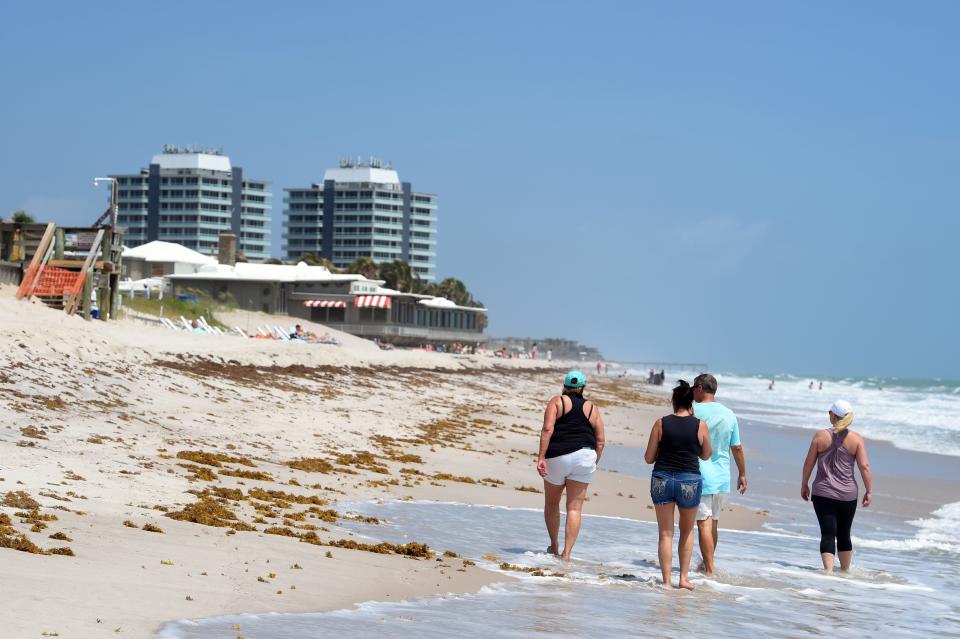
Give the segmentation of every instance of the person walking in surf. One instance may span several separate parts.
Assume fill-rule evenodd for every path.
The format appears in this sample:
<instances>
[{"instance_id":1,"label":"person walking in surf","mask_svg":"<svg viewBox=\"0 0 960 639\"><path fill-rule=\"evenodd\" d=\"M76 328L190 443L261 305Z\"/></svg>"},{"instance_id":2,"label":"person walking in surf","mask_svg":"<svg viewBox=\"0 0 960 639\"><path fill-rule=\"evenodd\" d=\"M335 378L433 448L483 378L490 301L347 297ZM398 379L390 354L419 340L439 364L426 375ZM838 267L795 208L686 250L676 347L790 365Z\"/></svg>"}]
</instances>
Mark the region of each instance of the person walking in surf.
<instances>
[{"instance_id":1,"label":"person walking in surf","mask_svg":"<svg viewBox=\"0 0 960 639\"><path fill-rule=\"evenodd\" d=\"M838 552L842 571L849 571L852 559L851 529L857 506L858 488L854 472L854 463L859 467L865 490L862 502L863 507L869 507L872 501L872 476L864 438L849 428L854 418L850 403L839 399L831 407L828 414L832 427L818 432L814 435L803 466L801 496L804 501L812 500L821 532L820 552L824 570L832 573ZM812 496L808 481L815 464L818 471L813 483Z\"/></svg>"},{"instance_id":2,"label":"person walking in surf","mask_svg":"<svg viewBox=\"0 0 960 639\"><path fill-rule=\"evenodd\" d=\"M674 533L674 505L679 512L680 538L678 544L680 567L679 587L694 590L694 585L689 581L688 574L693 545L693 530L703 486L699 461L708 459L712 452L710 437L706 422L699 420L693 413L694 394L691 385L680 379L672 394L673 413L657 420L651 430L644 461L654 465L650 484L651 496L655 509L659 532L658 556L665 588L672 588L672 544Z\"/></svg>"},{"instance_id":3,"label":"person walking in surf","mask_svg":"<svg viewBox=\"0 0 960 639\"><path fill-rule=\"evenodd\" d=\"M712 455L699 463L703 482L703 491L697 514L700 550L703 559L702 570L708 577L714 574L714 556L718 542L719 520L730 493L730 458L732 454L738 469L737 490L743 495L747 489L747 481L745 459L740 437L738 420L731 410L714 398L718 387L717 379L712 374L704 373L695 378L692 388L695 400L694 415L707 423L711 441Z\"/></svg>"},{"instance_id":4,"label":"person walking in surf","mask_svg":"<svg viewBox=\"0 0 960 639\"><path fill-rule=\"evenodd\" d=\"M582 508L590 481L602 454L605 440L604 423L599 410L591 401L584 398L585 376L580 370L574 370L566 373L561 394L550 399L545 410L540 440L537 470L544 482L544 518L550 542L547 552L560 555L564 561L569 559L580 530ZM566 522L563 552L559 552L560 499L566 490Z\"/></svg>"}]
</instances>

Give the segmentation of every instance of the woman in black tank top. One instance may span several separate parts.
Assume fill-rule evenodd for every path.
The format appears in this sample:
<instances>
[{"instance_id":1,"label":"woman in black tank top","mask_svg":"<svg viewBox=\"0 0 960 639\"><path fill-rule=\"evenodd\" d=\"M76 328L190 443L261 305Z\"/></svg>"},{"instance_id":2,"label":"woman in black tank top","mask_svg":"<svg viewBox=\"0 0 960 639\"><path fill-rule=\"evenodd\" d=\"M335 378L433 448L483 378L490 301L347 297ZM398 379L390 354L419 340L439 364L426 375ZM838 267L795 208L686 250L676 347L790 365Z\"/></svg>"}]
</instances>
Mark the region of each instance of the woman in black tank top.
<instances>
[{"instance_id":1,"label":"woman in black tank top","mask_svg":"<svg viewBox=\"0 0 960 639\"><path fill-rule=\"evenodd\" d=\"M598 408L583 396L585 378L582 372L574 370L566 375L562 394L551 398L545 411L537 467L544 483L544 517L550 541L547 552L559 555L560 498L566 490L566 527L562 559L568 560L580 529L582 506L591 477L601 456L604 445L604 424Z\"/></svg>"},{"instance_id":2,"label":"woman in black tank top","mask_svg":"<svg viewBox=\"0 0 960 639\"><path fill-rule=\"evenodd\" d=\"M693 545L693 530L702 489L699 461L708 459L713 454L707 424L693 415L693 391L687 382L681 379L673 390L673 413L657 420L651 430L645 457L646 462L654 465L651 481L651 498L655 507L659 531L658 553L664 585L671 588L672 544L674 532L674 506L680 513L680 538L678 544L680 564L679 587L693 590L694 586L687 577Z\"/></svg>"}]
</instances>

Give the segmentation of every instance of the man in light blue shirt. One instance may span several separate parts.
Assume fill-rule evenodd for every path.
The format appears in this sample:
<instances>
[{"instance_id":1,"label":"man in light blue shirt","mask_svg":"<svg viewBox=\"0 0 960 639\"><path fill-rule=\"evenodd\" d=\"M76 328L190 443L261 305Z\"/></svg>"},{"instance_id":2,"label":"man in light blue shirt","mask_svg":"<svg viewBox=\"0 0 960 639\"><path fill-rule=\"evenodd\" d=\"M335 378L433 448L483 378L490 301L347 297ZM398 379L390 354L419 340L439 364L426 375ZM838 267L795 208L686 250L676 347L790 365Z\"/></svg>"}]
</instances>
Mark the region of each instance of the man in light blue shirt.
<instances>
[{"instance_id":1,"label":"man in light blue shirt","mask_svg":"<svg viewBox=\"0 0 960 639\"><path fill-rule=\"evenodd\" d=\"M703 561L703 571L708 577L714 574L714 557L718 541L718 522L720 514L730 492L730 457L732 453L739 471L738 490L743 495L747 488L745 460L740 438L738 421L734 413L715 399L718 383L712 374L704 373L695 378L693 386L695 403L694 415L708 425L713 453L707 461L700 460L700 469L703 481L702 497L697 515L700 548Z\"/></svg>"}]
</instances>

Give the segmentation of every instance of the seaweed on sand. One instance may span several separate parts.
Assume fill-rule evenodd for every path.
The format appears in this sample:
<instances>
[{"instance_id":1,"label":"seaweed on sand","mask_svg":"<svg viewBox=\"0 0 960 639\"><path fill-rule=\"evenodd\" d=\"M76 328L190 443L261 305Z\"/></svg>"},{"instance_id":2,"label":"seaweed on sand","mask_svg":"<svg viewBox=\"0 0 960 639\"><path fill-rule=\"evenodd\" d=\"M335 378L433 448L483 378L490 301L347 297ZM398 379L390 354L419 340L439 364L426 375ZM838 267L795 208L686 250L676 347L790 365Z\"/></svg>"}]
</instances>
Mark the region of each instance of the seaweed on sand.
<instances>
[{"instance_id":1,"label":"seaweed on sand","mask_svg":"<svg viewBox=\"0 0 960 639\"><path fill-rule=\"evenodd\" d=\"M196 523L203 525L218 527L228 527L238 530L253 530L253 527L239 520L233 511L211 497L203 497L198 501L185 507L179 511L169 512L164 515L175 520Z\"/></svg>"}]
</instances>

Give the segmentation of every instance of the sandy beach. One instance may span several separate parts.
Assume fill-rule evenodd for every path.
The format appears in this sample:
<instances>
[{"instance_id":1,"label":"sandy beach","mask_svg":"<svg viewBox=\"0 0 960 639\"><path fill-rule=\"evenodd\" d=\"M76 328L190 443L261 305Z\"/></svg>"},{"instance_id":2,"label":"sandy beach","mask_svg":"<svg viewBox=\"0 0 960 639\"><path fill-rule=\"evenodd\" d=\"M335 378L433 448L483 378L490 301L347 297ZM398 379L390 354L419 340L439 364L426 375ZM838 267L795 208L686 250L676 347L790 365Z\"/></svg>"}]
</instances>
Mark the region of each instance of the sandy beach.
<instances>
[{"instance_id":1,"label":"sandy beach","mask_svg":"<svg viewBox=\"0 0 960 639\"><path fill-rule=\"evenodd\" d=\"M6 577L0 584L4 637L152 637L165 622L244 613L320 612L343 609L368 601L397 602L446 593L473 593L488 585L529 579L529 575L459 557L452 547L422 545L419 539L365 524L360 537L354 524L371 521L350 505L399 502L500 506L532 514L543 506L534 460L544 401L558 390L561 374L573 363L513 360L412 351L382 351L370 342L314 325L306 328L335 334L341 346L268 341L173 332L141 321L87 322L38 305L13 301L10 288L0 290L0 333L6 353L0 384L2 423L0 430L0 532ZM653 421L667 411L665 394L628 379L592 379L588 391L604 412L609 447L591 486L585 514L650 522L654 519L641 452ZM808 526L813 516L796 495L800 462L811 431L747 421L742 424L751 484L747 497L736 497L722 517L724 530L755 531ZM882 442L872 442L877 502L861 526L894 525L930 515L946 498L928 491L930 479L951 493L958 487L954 458L901 450ZM546 542L542 524L533 516L519 533L529 547ZM237 326L266 320L258 314L232 313L223 318ZM596 525L587 519L581 544L586 552Z\"/></svg>"},{"instance_id":2,"label":"sandy beach","mask_svg":"<svg viewBox=\"0 0 960 639\"><path fill-rule=\"evenodd\" d=\"M14 302L10 288L0 290L0 333L6 355L0 385L3 427L0 431L0 494L5 495L3 543L35 552L1 549L7 578L2 581L4 637L151 636L164 621L245 612L333 610L369 600L392 601L439 593L470 592L492 582L512 579L509 572L483 570L466 561L415 545L376 546L377 539L358 539L337 526L352 516L337 504L372 499L429 500L535 508L543 507L533 460L544 401L558 390L563 364L408 351L383 352L368 341L337 333L341 347L178 333L137 321L89 322L34 304ZM605 410L610 444L638 447L664 406L632 381L591 383L590 393ZM588 513L652 520L647 482L621 473L599 472L586 507ZM759 526L763 517L750 509L733 507L726 525L747 529Z\"/></svg>"}]
</instances>

